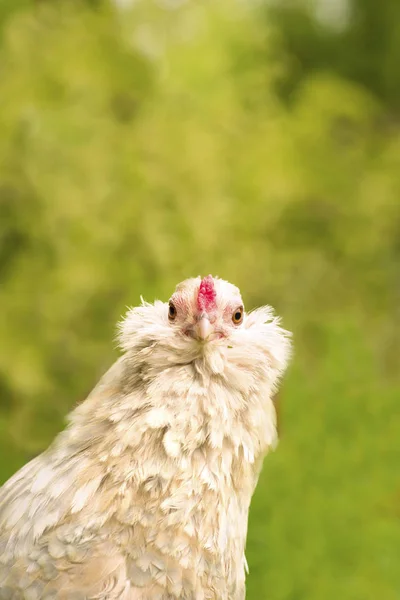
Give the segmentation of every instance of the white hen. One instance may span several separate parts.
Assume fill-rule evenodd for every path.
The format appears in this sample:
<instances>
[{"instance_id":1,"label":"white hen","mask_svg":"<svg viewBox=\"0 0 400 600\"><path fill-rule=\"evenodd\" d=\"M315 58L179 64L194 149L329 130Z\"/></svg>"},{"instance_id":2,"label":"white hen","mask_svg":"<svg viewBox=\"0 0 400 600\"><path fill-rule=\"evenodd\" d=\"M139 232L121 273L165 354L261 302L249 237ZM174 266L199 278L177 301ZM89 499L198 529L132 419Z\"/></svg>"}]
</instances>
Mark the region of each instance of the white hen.
<instances>
[{"instance_id":1,"label":"white hen","mask_svg":"<svg viewBox=\"0 0 400 600\"><path fill-rule=\"evenodd\" d=\"M245 314L239 290L226 281L210 277L189 279L178 285L169 303L144 304L129 311L120 328L120 344L124 353L100 381L89 397L70 414L68 426L45 452L21 469L0 490L0 600L51 600L119 599L124 600L206 600L242 600L245 596L245 546L249 506L265 453L277 443L276 416L272 399L279 378L286 366L290 349L289 334L280 327L269 306Z\"/></svg>"}]
</instances>

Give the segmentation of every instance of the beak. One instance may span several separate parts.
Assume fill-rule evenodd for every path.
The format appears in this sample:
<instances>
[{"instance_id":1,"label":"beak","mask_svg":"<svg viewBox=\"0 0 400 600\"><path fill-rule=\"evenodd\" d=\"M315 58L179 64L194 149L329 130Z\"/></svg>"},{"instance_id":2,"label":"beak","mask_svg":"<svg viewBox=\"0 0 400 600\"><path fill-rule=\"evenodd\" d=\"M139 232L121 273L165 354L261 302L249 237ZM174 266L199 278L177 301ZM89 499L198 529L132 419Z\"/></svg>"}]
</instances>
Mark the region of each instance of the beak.
<instances>
[{"instance_id":1,"label":"beak","mask_svg":"<svg viewBox=\"0 0 400 600\"><path fill-rule=\"evenodd\" d=\"M196 337L199 340L205 341L209 336L212 332L213 329L209 320L206 316L202 316L199 320L194 329Z\"/></svg>"}]
</instances>

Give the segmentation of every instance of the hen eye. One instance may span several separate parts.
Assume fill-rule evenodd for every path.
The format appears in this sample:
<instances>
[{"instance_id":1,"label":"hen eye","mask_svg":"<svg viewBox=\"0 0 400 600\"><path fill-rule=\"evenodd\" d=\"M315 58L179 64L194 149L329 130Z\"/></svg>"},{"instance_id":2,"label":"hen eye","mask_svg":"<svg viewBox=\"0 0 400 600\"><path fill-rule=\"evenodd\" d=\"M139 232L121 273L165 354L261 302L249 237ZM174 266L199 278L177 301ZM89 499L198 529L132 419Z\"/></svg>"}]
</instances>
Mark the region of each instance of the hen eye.
<instances>
[{"instance_id":1,"label":"hen eye","mask_svg":"<svg viewBox=\"0 0 400 600\"><path fill-rule=\"evenodd\" d=\"M243 319L243 306L239 307L233 312L232 319L233 323L237 325L241 323Z\"/></svg>"},{"instance_id":2,"label":"hen eye","mask_svg":"<svg viewBox=\"0 0 400 600\"><path fill-rule=\"evenodd\" d=\"M169 320L172 321L176 318L177 314L177 311L175 305L171 302L169 303L168 316Z\"/></svg>"}]
</instances>

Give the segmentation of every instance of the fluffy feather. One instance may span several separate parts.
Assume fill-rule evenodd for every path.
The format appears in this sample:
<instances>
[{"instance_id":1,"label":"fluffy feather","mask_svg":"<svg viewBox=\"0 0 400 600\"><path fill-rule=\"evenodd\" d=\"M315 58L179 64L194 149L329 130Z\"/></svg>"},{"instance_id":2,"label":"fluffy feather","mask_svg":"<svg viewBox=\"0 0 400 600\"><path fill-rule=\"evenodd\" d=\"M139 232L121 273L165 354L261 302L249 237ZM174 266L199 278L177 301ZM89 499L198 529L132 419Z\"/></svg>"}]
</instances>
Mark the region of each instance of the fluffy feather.
<instances>
[{"instance_id":1,"label":"fluffy feather","mask_svg":"<svg viewBox=\"0 0 400 600\"><path fill-rule=\"evenodd\" d=\"M246 314L240 326L233 326L230 313L242 303L239 290L224 280L212 279L213 302L205 303L203 295L211 295L210 281L197 278L181 283L171 299L177 306L176 323L168 318L168 304L158 301L131 309L119 326L119 343L124 354L109 370L86 400L71 413L68 426L45 452L20 470L0 490L0 598L53 599L165 600L175 598L187 599L242 600L245 595L245 547L248 511L264 454L277 443L276 418L272 397L286 367L290 350L289 334L282 329L268 306ZM197 320L207 318L213 335L206 341L193 338Z\"/></svg>"}]
</instances>

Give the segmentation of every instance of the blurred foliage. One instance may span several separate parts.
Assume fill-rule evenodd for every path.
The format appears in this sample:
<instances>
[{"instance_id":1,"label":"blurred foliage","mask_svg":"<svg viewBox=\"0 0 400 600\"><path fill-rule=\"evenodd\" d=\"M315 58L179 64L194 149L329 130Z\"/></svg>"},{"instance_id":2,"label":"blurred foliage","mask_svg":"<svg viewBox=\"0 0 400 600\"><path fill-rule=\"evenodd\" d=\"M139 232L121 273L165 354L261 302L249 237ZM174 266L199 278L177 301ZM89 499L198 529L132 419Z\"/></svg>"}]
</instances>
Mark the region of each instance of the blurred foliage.
<instances>
[{"instance_id":1,"label":"blurred foliage","mask_svg":"<svg viewBox=\"0 0 400 600\"><path fill-rule=\"evenodd\" d=\"M398 67L398 61L400 54L400 3L396 0L385 0L381 3L374 0L284 0L272 0L266 4L265 21L277 27L281 35L281 45L287 54L287 69L279 84L282 97L288 99L299 83L312 72L328 70L361 85L384 101L387 109L398 116L400 108L400 71Z\"/></svg>"},{"instance_id":2,"label":"blurred foliage","mask_svg":"<svg viewBox=\"0 0 400 600\"><path fill-rule=\"evenodd\" d=\"M270 302L294 332L295 357L283 387L283 436L278 452L268 457L252 507L248 545L248 598L256 600L397 600L400 596L399 546L400 534L399 428L400 140L398 123L400 18L397 0L377 5L371 0L354 0L348 6L348 20L339 27L320 20L314 3L288 3L140 1L119 3L3 0L0 11L0 396L0 477L2 481L33 455L43 450L63 424L64 415L89 391L116 356L113 340L115 323L129 303L168 297L178 280L210 271L240 285L248 307Z\"/></svg>"}]
</instances>

